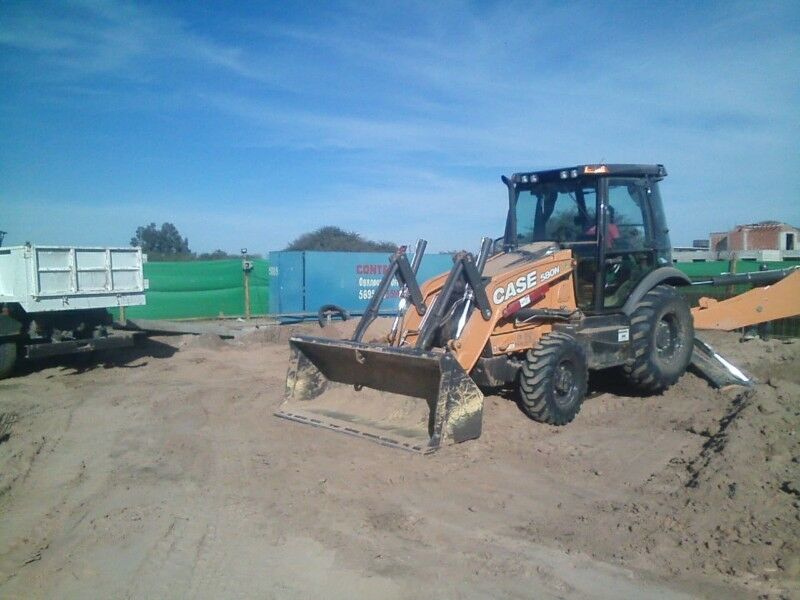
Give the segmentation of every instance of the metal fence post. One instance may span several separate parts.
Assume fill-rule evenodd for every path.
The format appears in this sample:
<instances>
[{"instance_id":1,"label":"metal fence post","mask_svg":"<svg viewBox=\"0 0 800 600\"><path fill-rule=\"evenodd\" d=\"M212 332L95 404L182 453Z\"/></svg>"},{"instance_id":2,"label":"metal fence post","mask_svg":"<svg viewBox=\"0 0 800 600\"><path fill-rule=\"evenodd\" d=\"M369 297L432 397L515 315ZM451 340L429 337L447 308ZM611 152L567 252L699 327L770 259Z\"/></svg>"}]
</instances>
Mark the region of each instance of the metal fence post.
<instances>
[{"instance_id":1,"label":"metal fence post","mask_svg":"<svg viewBox=\"0 0 800 600\"><path fill-rule=\"evenodd\" d=\"M251 317L250 292L250 274L253 269L253 262L247 259L247 249L243 248L241 251L243 260L242 261L242 268L244 276L244 303L245 317L248 321Z\"/></svg>"}]
</instances>

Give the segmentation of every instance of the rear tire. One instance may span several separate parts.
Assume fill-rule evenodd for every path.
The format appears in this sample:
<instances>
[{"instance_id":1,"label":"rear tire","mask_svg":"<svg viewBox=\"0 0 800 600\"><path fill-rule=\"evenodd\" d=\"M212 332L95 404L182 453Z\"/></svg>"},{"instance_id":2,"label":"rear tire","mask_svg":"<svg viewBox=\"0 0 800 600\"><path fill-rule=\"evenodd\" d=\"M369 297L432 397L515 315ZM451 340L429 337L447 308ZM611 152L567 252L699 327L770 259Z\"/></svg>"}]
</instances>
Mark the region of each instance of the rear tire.
<instances>
[{"instance_id":1,"label":"rear tire","mask_svg":"<svg viewBox=\"0 0 800 600\"><path fill-rule=\"evenodd\" d=\"M14 342L2 342L0 345L0 379L3 379L9 376L13 370L16 361L17 353L17 344Z\"/></svg>"},{"instance_id":2,"label":"rear tire","mask_svg":"<svg viewBox=\"0 0 800 600\"><path fill-rule=\"evenodd\" d=\"M623 367L623 372L627 380L638 389L650 393L663 391L675 383L684 373L691 359L694 339L693 321L687 301L670 285L659 285L646 294L631 316L631 358Z\"/></svg>"},{"instance_id":3,"label":"rear tire","mask_svg":"<svg viewBox=\"0 0 800 600\"><path fill-rule=\"evenodd\" d=\"M563 425L572 421L579 412L587 390L588 376L586 355L583 349L573 337L559 332L554 332L542 338L536 346L526 354L526 359L520 372L519 387L520 408L533 420L556 425Z\"/></svg>"}]
</instances>

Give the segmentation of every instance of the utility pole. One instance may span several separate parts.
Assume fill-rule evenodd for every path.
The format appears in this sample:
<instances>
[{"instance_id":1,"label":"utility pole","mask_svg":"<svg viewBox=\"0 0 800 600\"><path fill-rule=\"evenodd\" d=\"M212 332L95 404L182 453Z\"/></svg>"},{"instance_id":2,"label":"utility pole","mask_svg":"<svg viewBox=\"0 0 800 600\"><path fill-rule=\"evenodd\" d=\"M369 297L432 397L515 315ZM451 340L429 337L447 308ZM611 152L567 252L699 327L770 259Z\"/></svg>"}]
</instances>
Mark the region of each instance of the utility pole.
<instances>
[{"instance_id":1,"label":"utility pole","mask_svg":"<svg viewBox=\"0 0 800 600\"><path fill-rule=\"evenodd\" d=\"M251 317L250 292L250 274L253 269L253 262L248 259L247 248L241 248L242 260L242 266L244 281L244 305L245 317L248 321Z\"/></svg>"}]
</instances>

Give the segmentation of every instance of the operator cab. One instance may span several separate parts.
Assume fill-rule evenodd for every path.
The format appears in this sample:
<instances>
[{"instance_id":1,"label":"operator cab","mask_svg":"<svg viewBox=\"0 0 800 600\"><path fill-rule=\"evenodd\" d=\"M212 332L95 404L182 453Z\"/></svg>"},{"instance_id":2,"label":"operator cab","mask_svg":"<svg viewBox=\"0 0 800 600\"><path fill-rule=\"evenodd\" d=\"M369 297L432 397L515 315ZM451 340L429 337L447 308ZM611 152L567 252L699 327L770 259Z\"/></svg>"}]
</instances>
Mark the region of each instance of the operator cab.
<instances>
[{"instance_id":1,"label":"operator cab","mask_svg":"<svg viewBox=\"0 0 800 600\"><path fill-rule=\"evenodd\" d=\"M588 313L598 313L618 310L641 279L658 267L671 265L671 247L657 183L667 175L664 165L584 165L563 169L514 174L511 178L502 177L509 190L509 208L503 245L505 252L524 250L524 246L539 242L552 242L562 248L571 249L576 260L576 294L579 308Z\"/></svg>"}]
</instances>

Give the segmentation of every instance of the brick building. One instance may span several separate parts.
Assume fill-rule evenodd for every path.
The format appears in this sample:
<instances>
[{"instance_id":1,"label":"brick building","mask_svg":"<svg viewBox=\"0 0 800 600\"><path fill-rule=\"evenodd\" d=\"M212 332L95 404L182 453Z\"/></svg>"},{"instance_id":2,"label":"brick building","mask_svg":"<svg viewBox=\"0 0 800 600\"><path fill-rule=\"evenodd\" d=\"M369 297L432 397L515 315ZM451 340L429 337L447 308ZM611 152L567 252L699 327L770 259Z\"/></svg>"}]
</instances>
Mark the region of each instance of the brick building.
<instances>
[{"instance_id":1,"label":"brick building","mask_svg":"<svg viewBox=\"0 0 800 600\"><path fill-rule=\"evenodd\" d=\"M788 224L775 221L763 221L758 223L741 225L736 226L732 231L711 233L709 241L710 251L717 254L719 258L726 258L732 251L742 258L752 255L757 259L767 259L772 256L774 260L789 257L800 256L800 229Z\"/></svg>"}]
</instances>

